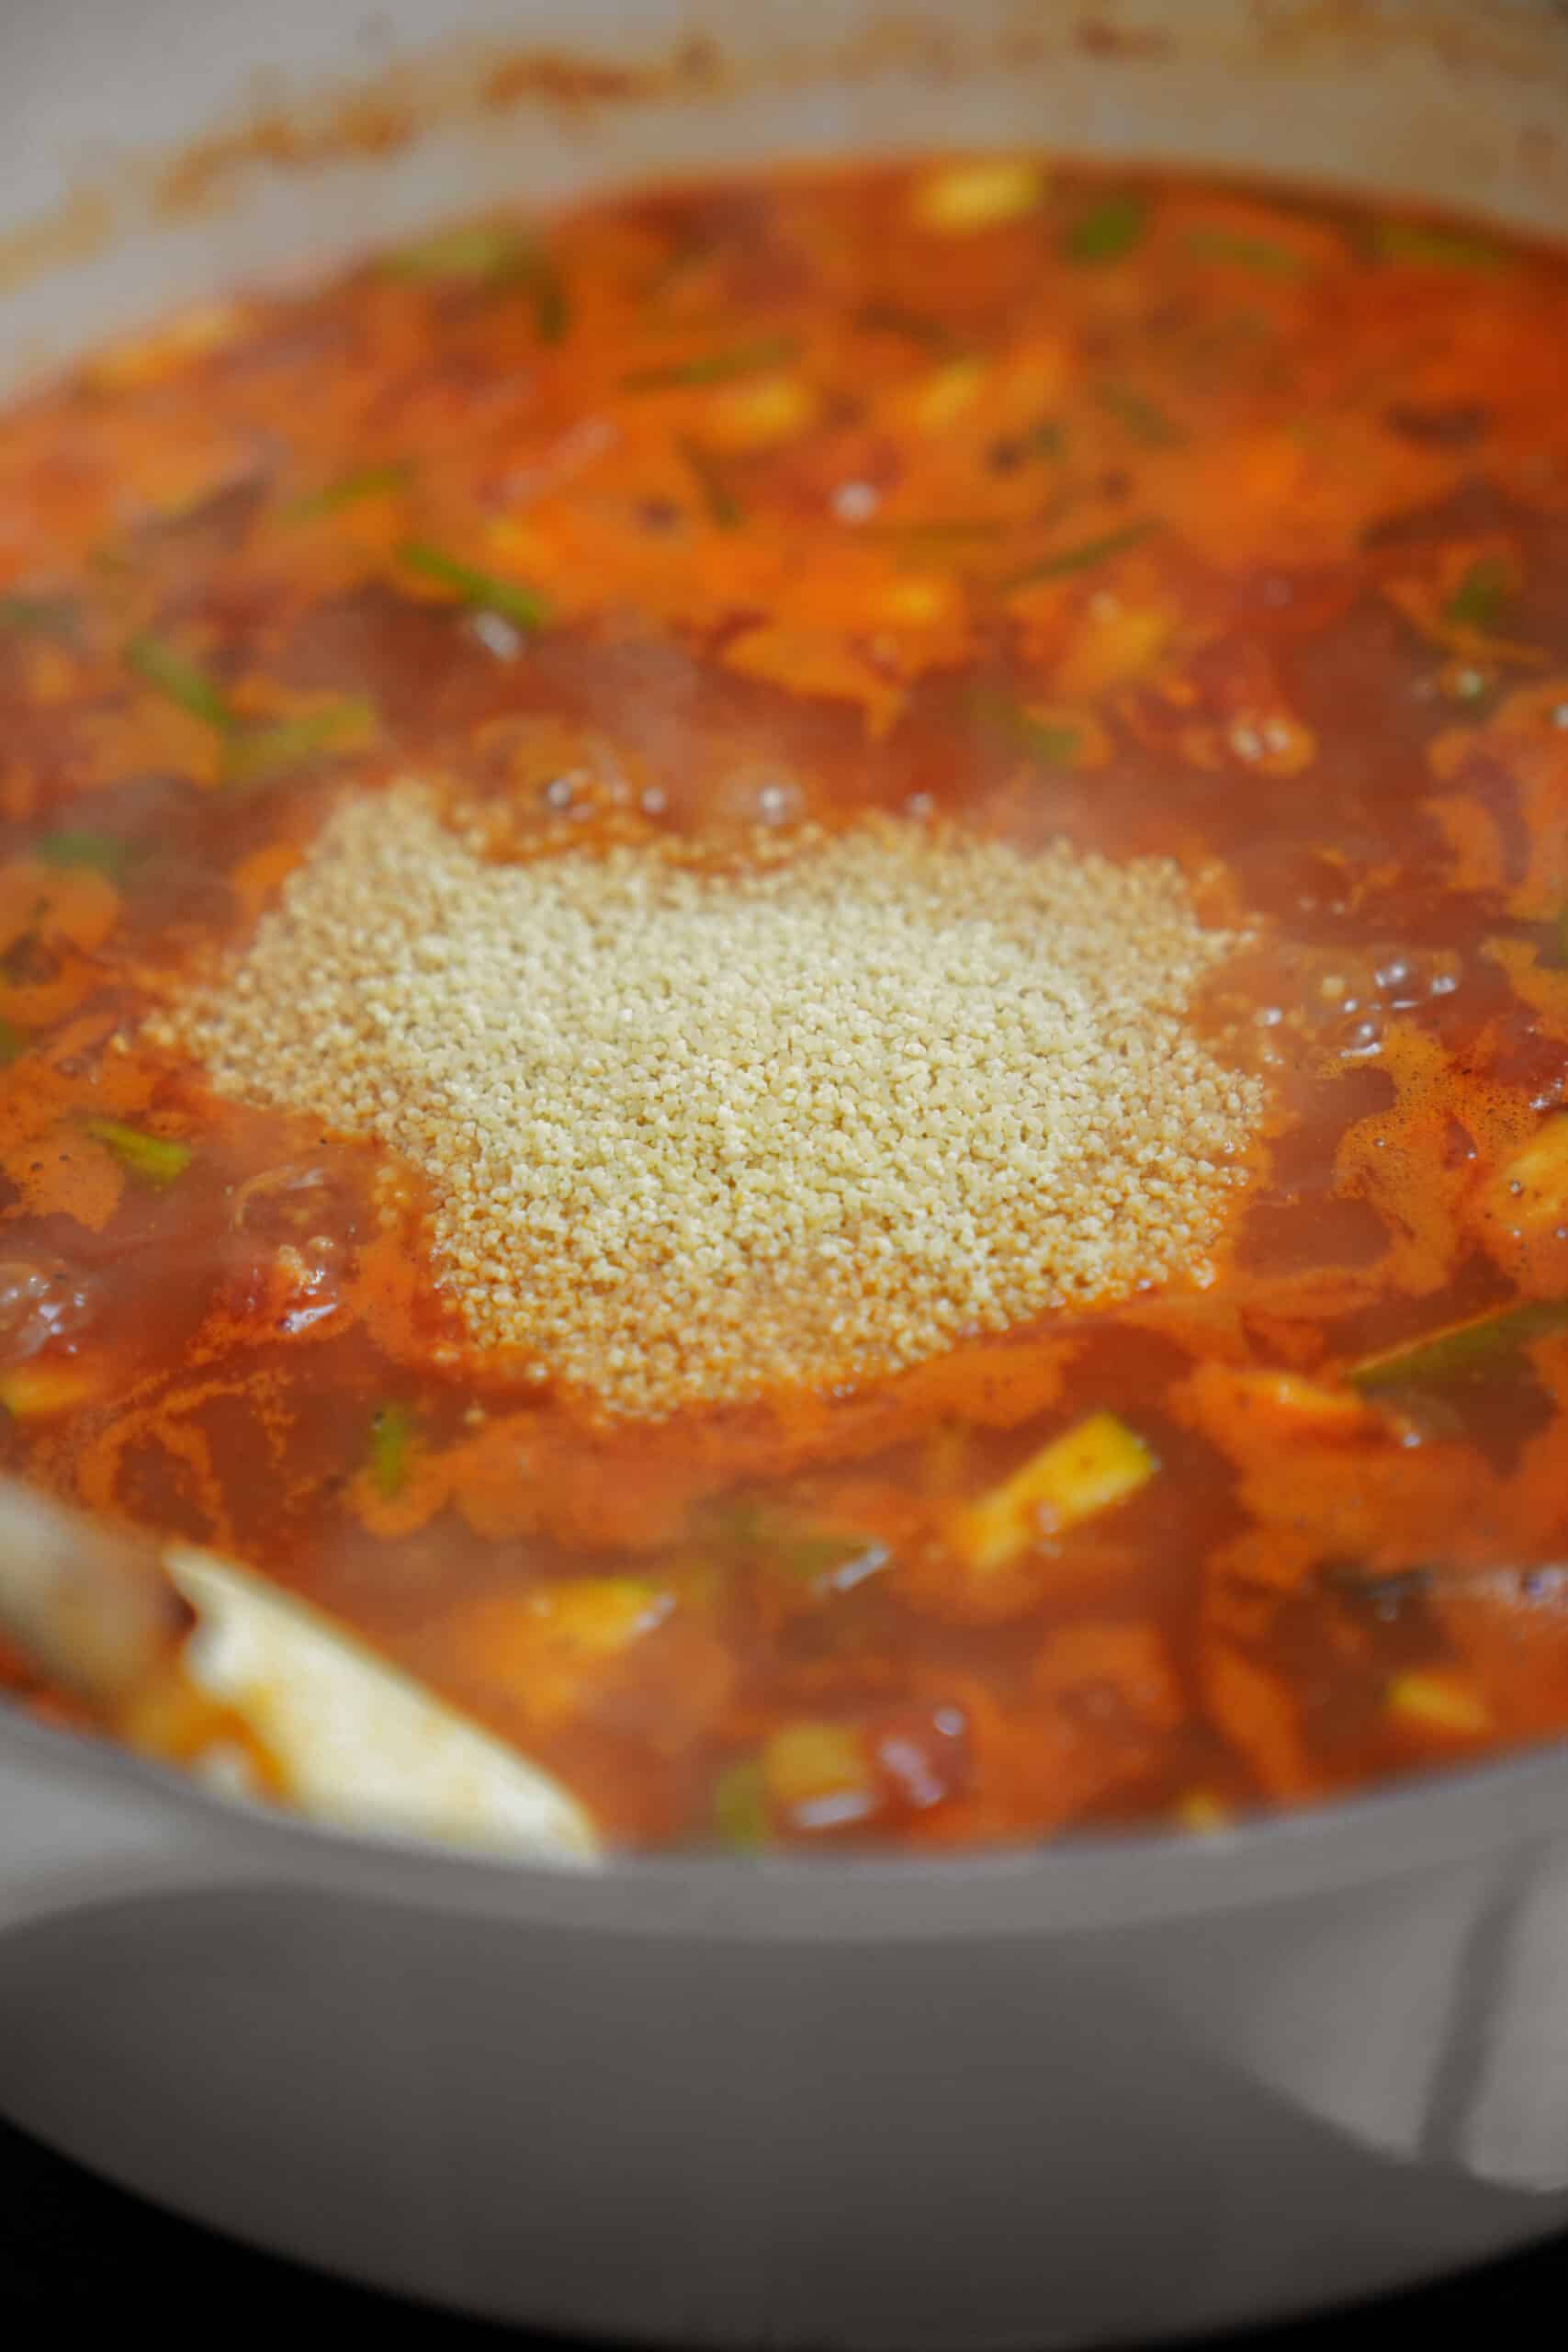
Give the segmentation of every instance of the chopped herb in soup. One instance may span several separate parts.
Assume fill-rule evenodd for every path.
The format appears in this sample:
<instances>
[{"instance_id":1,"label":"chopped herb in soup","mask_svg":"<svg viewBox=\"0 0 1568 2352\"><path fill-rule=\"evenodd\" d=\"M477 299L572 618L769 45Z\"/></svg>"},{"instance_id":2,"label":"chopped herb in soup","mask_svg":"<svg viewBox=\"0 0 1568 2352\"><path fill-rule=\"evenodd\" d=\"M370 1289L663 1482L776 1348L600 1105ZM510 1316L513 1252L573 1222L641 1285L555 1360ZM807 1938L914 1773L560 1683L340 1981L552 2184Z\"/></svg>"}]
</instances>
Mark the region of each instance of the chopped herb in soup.
<instances>
[{"instance_id":1,"label":"chopped herb in soup","mask_svg":"<svg viewBox=\"0 0 1568 2352\"><path fill-rule=\"evenodd\" d=\"M238 295L96 357L0 422L0 1468L97 1513L251 1566L561 1784L612 1847L957 1849L1135 1823L1189 1831L1568 1730L1568 264L1482 230L1172 176L1102 178L1009 156L719 183L442 229L331 283ZM80 1713L21 1650L0 1648L0 1679L42 1713ZM190 1756L195 1734L166 1699L146 1744Z\"/></svg>"}]
</instances>

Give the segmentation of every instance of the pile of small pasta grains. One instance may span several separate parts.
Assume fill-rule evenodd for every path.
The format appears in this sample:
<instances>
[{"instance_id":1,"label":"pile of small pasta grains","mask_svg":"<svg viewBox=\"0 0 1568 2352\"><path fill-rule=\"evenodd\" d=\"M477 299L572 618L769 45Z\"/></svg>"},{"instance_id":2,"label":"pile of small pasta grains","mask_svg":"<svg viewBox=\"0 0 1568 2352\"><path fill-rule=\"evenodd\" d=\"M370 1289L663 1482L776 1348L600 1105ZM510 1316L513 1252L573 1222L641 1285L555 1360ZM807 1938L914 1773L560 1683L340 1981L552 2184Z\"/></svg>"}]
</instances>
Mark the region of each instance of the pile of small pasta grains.
<instances>
[{"instance_id":1,"label":"pile of small pasta grains","mask_svg":"<svg viewBox=\"0 0 1568 2352\"><path fill-rule=\"evenodd\" d=\"M1260 1082L1226 1068L1185 1020L1195 989L1240 943L1200 922L1180 869L1159 858L1120 864L1059 845L1031 854L954 830L878 818L722 865L668 837L497 862L418 784L346 800L224 972L152 1024L154 1039L197 1057L223 1094L312 1114L347 1135L375 1135L429 1179L436 1261L477 1344L516 1351L612 1414L656 1418L685 1405L738 1401L783 1385L860 1382L913 1364L958 1340L1185 1275L1202 1277L1264 1108Z\"/></svg>"}]
</instances>

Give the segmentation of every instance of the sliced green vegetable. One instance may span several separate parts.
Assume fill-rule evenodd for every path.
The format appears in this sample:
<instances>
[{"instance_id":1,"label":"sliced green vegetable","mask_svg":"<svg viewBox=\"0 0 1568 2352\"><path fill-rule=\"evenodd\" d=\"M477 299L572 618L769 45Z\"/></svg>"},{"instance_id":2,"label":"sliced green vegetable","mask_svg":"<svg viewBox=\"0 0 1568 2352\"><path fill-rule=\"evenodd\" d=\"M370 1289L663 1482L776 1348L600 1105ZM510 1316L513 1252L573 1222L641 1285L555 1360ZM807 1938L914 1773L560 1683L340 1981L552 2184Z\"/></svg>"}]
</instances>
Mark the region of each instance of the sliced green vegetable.
<instances>
[{"instance_id":1,"label":"sliced green vegetable","mask_svg":"<svg viewBox=\"0 0 1568 2352\"><path fill-rule=\"evenodd\" d=\"M37 930L29 928L12 940L0 954L0 979L9 985L27 986L36 979L39 974L41 943Z\"/></svg>"},{"instance_id":2,"label":"sliced green vegetable","mask_svg":"<svg viewBox=\"0 0 1568 2352\"><path fill-rule=\"evenodd\" d=\"M710 453L690 435L678 435L674 445L699 488L709 519L720 529L739 528L744 519L741 507L727 481L722 469Z\"/></svg>"},{"instance_id":3,"label":"sliced green vegetable","mask_svg":"<svg viewBox=\"0 0 1568 2352\"><path fill-rule=\"evenodd\" d=\"M1052 416L1041 419L1017 435L999 435L987 450L987 462L993 470L1000 472L1011 471L1031 459L1060 459L1066 453L1067 439L1066 428L1058 418Z\"/></svg>"},{"instance_id":4,"label":"sliced green vegetable","mask_svg":"<svg viewBox=\"0 0 1568 2352\"><path fill-rule=\"evenodd\" d=\"M1278 355L1269 356L1268 376L1259 374L1255 364L1264 359L1258 346L1269 343L1275 332L1269 319L1252 311L1236 311L1197 328L1190 338L1190 350L1194 380L1213 383L1221 373L1244 367L1260 381L1278 382Z\"/></svg>"},{"instance_id":5,"label":"sliced green vegetable","mask_svg":"<svg viewBox=\"0 0 1568 2352\"><path fill-rule=\"evenodd\" d=\"M889 334L932 354L948 355L953 351L956 341L950 329L940 321L897 304L877 302L865 305L856 313L855 325L867 332Z\"/></svg>"},{"instance_id":6,"label":"sliced green vegetable","mask_svg":"<svg viewBox=\"0 0 1568 2352\"><path fill-rule=\"evenodd\" d=\"M1500 246L1475 232L1442 224L1389 218L1374 220L1370 230L1371 251L1378 260L1413 263L1471 270L1493 270L1504 266L1508 257Z\"/></svg>"},{"instance_id":7,"label":"sliced green vegetable","mask_svg":"<svg viewBox=\"0 0 1568 2352\"><path fill-rule=\"evenodd\" d=\"M144 682L199 720L223 733L231 732L236 722L223 692L203 668L168 641L148 632L133 638L125 649L124 661Z\"/></svg>"},{"instance_id":8,"label":"sliced green vegetable","mask_svg":"<svg viewBox=\"0 0 1568 2352\"><path fill-rule=\"evenodd\" d=\"M1007 591L1089 570L1135 546L1156 527L1152 520L1143 519L1045 556L1001 583Z\"/></svg>"},{"instance_id":9,"label":"sliced green vegetable","mask_svg":"<svg viewBox=\"0 0 1568 2352\"><path fill-rule=\"evenodd\" d=\"M1406 1566L1386 1571L1374 1571L1359 1563L1337 1563L1325 1566L1319 1573L1319 1582L1330 1591L1348 1600L1366 1604L1381 1613L1393 1613L1408 1603L1424 1600L1431 1592L1438 1578L1429 1566Z\"/></svg>"},{"instance_id":10,"label":"sliced green vegetable","mask_svg":"<svg viewBox=\"0 0 1568 2352\"><path fill-rule=\"evenodd\" d=\"M524 275L533 311L535 330L541 343L557 344L564 339L570 324L570 309L566 281L558 266L550 256L536 248Z\"/></svg>"},{"instance_id":11,"label":"sliced green vegetable","mask_svg":"<svg viewBox=\"0 0 1568 2352\"><path fill-rule=\"evenodd\" d=\"M89 568L103 580L118 584L133 575L136 568L133 559L123 545L110 540L99 543L91 549L88 558Z\"/></svg>"},{"instance_id":12,"label":"sliced green vegetable","mask_svg":"<svg viewBox=\"0 0 1568 2352\"><path fill-rule=\"evenodd\" d=\"M855 1583L886 1563L886 1548L862 1534L803 1533L775 1546L769 1555L769 1566L805 1583L833 1582L841 1577Z\"/></svg>"},{"instance_id":13,"label":"sliced green vegetable","mask_svg":"<svg viewBox=\"0 0 1568 2352\"><path fill-rule=\"evenodd\" d=\"M1441 691L1456 701L1468 706L1479 705L1494 689L1497 682L1495 672L1468 664L1448 664L1439 674L1438 684Z\"/></svg>"},{"instance_id":14,"label":"sliced green vegetable","mask_svg":"<svg viewBox=\"0 0 1568 2352\"><path fill-rule=\"evenodd\" d=\"M163 639L146 635L132 639L125 652L126 662L149 684L225 737L228 746L225 760L225 780L247 784L260 781L298 766L344 736L359 733L374 724L374 712L362 698L349 698L265 727L248 728L205 671Z\"/></svg>"},{"instance_id":15,"label":"sliced green vegetable","mask_svg":"<svg viewBox=\"0 0 1568 2352\"><path fill-rule=\"evenodd\" d=\"M1077 754L1082 743L1082 730L1069 725L1051 724L1035 718L1026 712L1019 712L1016 730L1022 744L1035 759L1047 765L1061 765L1068 763Z\"/></svg>"},{"instance_id":16,"label":"sliced green vegetable","mask_svg":"<svg viewBox=\"0 0 1568 2352\"><path fill-rule=\"evenodd\" d=\"M235 737L231 741L225 763L225 780L243 786L275 780L340 745L361 741L376 727L375 707L362 697L346 697L341 700Z\"/></svg>"},{"instance_id":17,"label":"sliced green vegetable","mask_svg":"<svg viewBox=\"0 0 1568 2352\"><path fill-rule=\"evenodd\" d=\"M981 690L972 698L971 707L976 717L998 729L1019 748L1043 764L1054 766L1069 763L1082 746L1082 729L1068 724L1054 723L1040 719L1006 695Z\"/></svg>"},{"instance_id":18,"label":"sliced green vegetable","mask_svg":"<svg viewBox=\"0 0 1568 2352\"><path fill-rule=\"evenodd\" d=\"M549 616L549 608L544 598L525 583L494 575L468 565L423 542L408 541L398 549L398 560L405 568L452 590L468 608L495 612L527 632L544 627Z\"/></svg>"},{"instance_id":19,"label":"sliced green vegetable","mask_svg":"<svg viewBox=\"0 0 1568 2352\"><path fill-rule=\"evenodd\" d=\"M728 240L704 232L683 235L653 271L644 286L644 299L652 308L664 305L704 270L723 257Z\"/></svg>"},{"instance_id":20,"label":"sliced green vegetable","mask_svg":"<svg viewBox=\"0 0 1568 2352\"><path fill-rule=\"evenodd\" d=\"M404 462L365 466L352 470L316 492L290 501L282 511L287 520L301 521L331 514L368 499L390 494L406 487L412 477L412 468Z\"/></svg>"},{"instance_id":21,"label":"sliced green vegetable","mask_svg":"<svg viewBox=\"0 0 1568 2352\"><path fill-rule=\"evenodd\" d=\"M761 337L710 354L630 371L620 379L623 390L643 392L725 382L784 364L795 357L799 348L794 337L777 336Z\"/></svg>"},{"instance_id":22,"label":"sliced green vegetable","mask_svg":"<svg viewBox=\"0 0 1568 2352\"><path fill-rule=\"evenodd\" d=\"M1348 1369L1344 1377L1362 1394L1408 1386L1438 1385L1464 1379L1517 1353L1533 1341L1568 1327L1568 1300L1532 1301L1460 1323L1414 1344L1376 1355Z\"/></svg>"},{"instance_id":23,"label":"sliced green vegetable","mask_svg":"<svg viewBox=\"0 0 1568 2352\"><path fill-rule=\"evenodd\" d=\"M1492 554L1476 558L1467 568L1456 589L1442 608L1442 619L1452 625L1482 631L1493 630L1504 617L1511 600L1511 577L1508 565L1501 556Z\"/></svg>"},{"instance_id":24,"label":"sliced green vegetable","mask_svg":"<svg viewBox=\"0 0 1568 2352\"><path fill-rule=\"evenodd\" d=\"M1066 258L1077 266L1097 266L1117 262L1135 248L1146 232L1149 217L1148 200L1140 194L1127 193L1106 198L1074 222L1065 234L1062 249Z\"/></svg>"},{"instance_id":25,"label":"sliced green vegetable","mask_svg":"<svg viewBox=\"0 0 1568 2352\"><path fill-rule=\"evenodd\" d=\"M1199 228L1190 231L1186 241L1189 251L1197 258L1235 265L1266 275L1291 277L1305 275L1311 266L1301 254L1268 239L1231 233L1222 230Z\"/></svg>"},{"instance_id":26,"label":"sliced green vegetable","mask_svg":"<svg viewBox=\"0 0 1568 2352\"><path fill-rule=\"evenodd\" d=\"M1095 395L1098 404L1137 440L1149 447L1173 447L1182 445L1188 436L1156 403L1129 387L1109 383L1097 389Z\"/></svg>"},{"instance_id":27,"label":"sliced green vegetable","mask_svg":"<svg viewBox=\"0 0 1568 2352\"><path fill-rule=\"evenodd\" d=\"M85 830L65 830L47 834L30 845L29 855L42 863L61 868L91 868L112 877L121 873L130 855L128 842L109 834Z\"/></svg>"},{"instance_id":28,"label":"sliced green vegetable","mask_svg":"<svg viewBox=\"0 0 1568 2352\"><path fill-rule=\"evenodd\" d=\"M457 279L492 288L521 285L530 295L536 332L544 343L562 340L570 320L565 283L558 266L529 232L513 223L469 223L440 232L394 254L387 265L393 275L414 280Z\"/></svg>"},{"instance_id":29,"label":"sliced green vegetable","mask_svg":"<svg viewBox=\"0 0 1568 2352\"><path fill-rule=\"evenodd\" d=\"M409 1407L397 1403L382 1405L373 1416L370 1428L367 1467L376 1491L385 1499L391 1500L405 1487L409 1475L411 1452L418 1431L417 1418Z\"/></svg>"},{"instance_id":30,"label":"sliced green vegetable","mask_svg":"<svg viewBox=\"0 0 1568 2352\"><path fill-rule=\"evenodd\" d=\"M728 1847L739 1852L758 1852L772 1843L772 1828L761 1768L756 1760L746 1760L728 1766L717 1777L712 1793L712 1821L716 1837Z\"/></svg>"},{"instance_id":31,"label":"sliced green vegetable","mask_svg":"<svg viewBox=\"0 0 1568 2352\"><path fill-rule=\"evenodd\" d=\"M158 1191L173 1183L189 1165L194 1156L191 1147L175 1139L156 1136L112 1118L93 1118L86 1123L87 1132L108 1148L129 1173Z\"/></svg>"},{"instance_id":32,"label":"sliced green vegetable","mask_svg":"<svg viewBox=\"0 0 1568 2352\"><path fill-rule=\"evenodd\" d=\"M415 280L457 278L492 283L515 277L532 251L532 242L515 223L469 222L441 229L388 255L383 266L391 275Z\"/></svg>"},{"instance_id":33,"label":"sliced green vegetable","mask_svg":"<svg viewBox=\"0 0 1568 2352\"><path fill-rule=\"evenodd\" d=\"M858 536L869 541L894 544L922 544L938 545L988 541L1017 528L1014 518L982 516L902 521L861 526Z\"/></svg>"},{"instance_id":34,"label":"sliced green vegetable","mask_svg":"<svg viewBox=\"0 0 1568 2352\"><path fill-rule=\"evenodd\" d=\"M74 619L74 606L70 599L63 597L42 597L15 594L0 596L0 629L17 634L60 635L68 632Z\"/></svg>"},{"instance_id":35,"label":"sliced green vegetable","mask_svg":"<svg viewBox=\"0 0 1568 2352\"><path fill-rule=\"evenodd\" d=\"M752 1497L721 1506L711 1522L720 1541L754 1564L804 1584L821 1582L844 1589L887 1565L887 1547L862 1532L818 1528L805 1515L765 1503Z\"/></svg>"}]
</instances>

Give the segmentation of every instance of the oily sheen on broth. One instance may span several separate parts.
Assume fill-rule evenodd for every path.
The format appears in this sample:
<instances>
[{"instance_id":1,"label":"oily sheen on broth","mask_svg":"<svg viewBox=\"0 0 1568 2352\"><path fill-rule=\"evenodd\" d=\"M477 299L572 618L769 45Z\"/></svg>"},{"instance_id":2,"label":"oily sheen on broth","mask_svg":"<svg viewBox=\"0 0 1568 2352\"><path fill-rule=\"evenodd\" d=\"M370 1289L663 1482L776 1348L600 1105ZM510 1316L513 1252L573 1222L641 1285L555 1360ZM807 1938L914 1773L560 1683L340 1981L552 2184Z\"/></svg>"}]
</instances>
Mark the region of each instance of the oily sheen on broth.
<instances>
[{"instance_id":1,"label":"oily sheen on broth","mask_svg":"<svg viewBox=\"0 0 1568 2352\"><path fill-rule=\"evenodd\" d=\"M998 153L780 169L442 224L331 277L245 287L96 355L0 418L0 1471L111 1523L233 1566L286 1652L298 1623L547 1778L604 1847L968 1849L1136 1823L1191 1832L1568 1729L1568 447L1564 255L1483 227L1249 184ZM135 1707L74 1698L0 1618L0 1686L28 1705L306 1803L310 1781L185 1643Z\"/></svg>"}]
</instances>

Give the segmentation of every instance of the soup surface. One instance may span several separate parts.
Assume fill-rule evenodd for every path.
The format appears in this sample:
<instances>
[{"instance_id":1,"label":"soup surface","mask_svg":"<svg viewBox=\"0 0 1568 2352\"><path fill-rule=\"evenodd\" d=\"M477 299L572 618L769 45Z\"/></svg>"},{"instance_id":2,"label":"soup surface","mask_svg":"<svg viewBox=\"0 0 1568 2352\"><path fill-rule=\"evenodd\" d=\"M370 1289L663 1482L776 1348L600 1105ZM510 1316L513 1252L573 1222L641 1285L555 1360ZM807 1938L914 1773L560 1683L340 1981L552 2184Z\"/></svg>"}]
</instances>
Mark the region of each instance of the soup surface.
<instances>
[{"instance_id":1,"label":"soup surface","mask_svg":"<svg viewBox=\"0 0 1568 2352\"><path fill-rule=\"evenodd\" d=\"M1208 1830L1236 1815L1568 1730L1568 267L1469 228L1182 177L1111 179L1006 156L703 186L443 230L328 283L233 297L97 357L0 422L0 1358L4 1466L72 1500L254 1564L561 1779L615 1844L968 1846L1135 1821ZM0 1657L24 1702L70 1712L18 1653Z\"/></svg>"}]
</instances>

